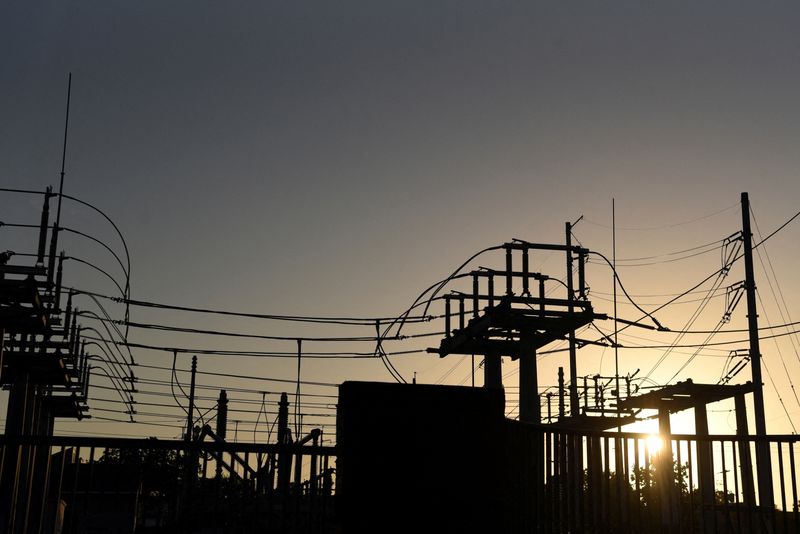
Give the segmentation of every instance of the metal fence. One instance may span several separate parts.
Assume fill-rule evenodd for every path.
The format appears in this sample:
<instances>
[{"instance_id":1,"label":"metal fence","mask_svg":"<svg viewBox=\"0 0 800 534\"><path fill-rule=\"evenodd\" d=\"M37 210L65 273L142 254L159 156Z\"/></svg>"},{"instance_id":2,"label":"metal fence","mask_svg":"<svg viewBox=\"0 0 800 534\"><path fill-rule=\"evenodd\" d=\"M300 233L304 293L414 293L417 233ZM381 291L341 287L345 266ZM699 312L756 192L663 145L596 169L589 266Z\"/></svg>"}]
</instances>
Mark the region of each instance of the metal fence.
<instances>
[{"instance_id":1,"label":"metal fence","mask_svg":"<svg viewBox=\"0 0 800 534\"><path fill-rule=\"evenodd\" d=\"M796 463L800 438L796 435L757 437L672 435L667 441L652 435L636 433L602 433L552 432L545 429L511 425L510 454L518 459L509 477L513 493L507 498L516 504L511 506L511 519L506 524L508 531L529 532L800 532ZM767 451L770 468L759 474L754 460L759 449ZM773 495L763 495L759 490L759 475L766 478Z\"/></svg>"},{"instance_id":2,"label":"metal fence","mask_svg":"<svg viewBox=\"0 0 800 534\"><path fill-rule=\"evenodd\" d=\"M168 440L60 437L48 438L0 436L1 455L0 478L2 525L6 533L40 533L273 532L322 533L338 531L335 509L335 447L172 441ZM546 427L509 422L504 440L505 447L502 530L506 532L771 532L800 532L800 514L797 482L798 436L741 437L672 435L664 443L652 435L636 433L555 432ZM768 451L770 469L758 474L755 459L759 447ZM760 491L759 476L769 478L772 496Z\"/></svg>"},{"instance_id":3,"label":"metal fence","mask_svg":"<svg viewBox=\"0 0 800 534\"><path fill-rule=\"evenodd\" d=\"M0 437L2 450L0 470L0 530L10 533L164 533L268 532L326 533L334 531L335 449L328 446L260 444L82 437Z\"/></svg>"}]
</instances>

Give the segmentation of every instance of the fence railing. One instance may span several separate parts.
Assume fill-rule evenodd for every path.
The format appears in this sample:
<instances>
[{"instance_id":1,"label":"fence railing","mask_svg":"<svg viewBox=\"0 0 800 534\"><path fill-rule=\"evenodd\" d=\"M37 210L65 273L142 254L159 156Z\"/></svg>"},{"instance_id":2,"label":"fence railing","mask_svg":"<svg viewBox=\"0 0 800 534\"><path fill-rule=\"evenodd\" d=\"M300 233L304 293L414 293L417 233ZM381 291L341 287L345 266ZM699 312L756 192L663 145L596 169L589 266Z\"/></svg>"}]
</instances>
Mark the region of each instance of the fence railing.
<instances>
[{"instance_id":1,"label":"fence railing","mask_svg":"<svg viewBox=\"0 0 800 534\"><path fill-rule=\"evenodd\" d=\"M0 437L0 531L11 533L71 533L288 532L324 533L333 531L333 502L335 491L335 448L326 446L174 441L168 440L89 437Z\"/></svg>"},{"instance_id":2,"label":"fence railing","mask_svg":"<svg viewBox=\"0 0 800 534\"><path fill-rule=\"evenodd\" d=\"M335 515L335 447L83 437L0 437L0 517L4 533L71 533L240 532L334 532L338 526ZM504 440L506 446L502 523L504 532L771 532L800 532L800 513L796 466L800 452L799 435L758 437L673 435L664 441L651 434L553 431L547 427L509 422ZM769 469L759 474L755 460L759 447L769 450ZM771 480L772 496L760 492L759 476Z\"/></svg>"},{"instance_id":3,"label":"fence railing","mask_svg":"<svg viewBox=\"0 0 800 534\"><path fill-rule=\"evenodd\" d=\"M800 532L796 467L800 435L758 437L673 435L663 441L659 436L637 433L617 433L553 432L544 427L510 425L510 452L522 469L511 469L511 487L527 488L528 494L519 502L516 491L508 497L513 503L509 530L530 532ZM768 450L769 470L758 474L755 459L759 448ZM759 475L772 483L773 495L760 495Z\"/></svg>"}]
</instances>

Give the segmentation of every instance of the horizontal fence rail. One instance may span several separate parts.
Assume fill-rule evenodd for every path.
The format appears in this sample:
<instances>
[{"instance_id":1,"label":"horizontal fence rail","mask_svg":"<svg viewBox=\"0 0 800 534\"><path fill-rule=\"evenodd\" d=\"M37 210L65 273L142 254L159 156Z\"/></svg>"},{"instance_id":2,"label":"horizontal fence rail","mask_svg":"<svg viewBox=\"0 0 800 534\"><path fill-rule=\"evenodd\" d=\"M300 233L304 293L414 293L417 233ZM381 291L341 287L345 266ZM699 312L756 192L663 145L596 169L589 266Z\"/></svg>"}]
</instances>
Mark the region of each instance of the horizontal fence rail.
<instances>
[{"instance_id":1,"label":"horizontal fence rail","mask_svg":"<svg viewBox=\"0 0 800 534\"><path fill-rule=\"evenodd\" d=\"M556 432L540 426L512 425L511 453L529 458L511 478L526 478L520 486L532 488L534 493L513 511L508 530L526 532L705 532L722 533L755 532L800 532L796 465L800 437L795 435L759 437L672 435L665 439L653 434L596 432ZM759 447L769 450L769 473L757 473L755 459ZM772 479L774 503L758 493L758 475Z\"/></svg>"},{"instance_id":2,"label":"horizontal fence rail","mask_svg":"<svg viewBox=\"0 0 800 534\"><path fill-rule=\"evenodd\" d=\"M0 437L0 502L4 532L110 533L203 532L337 532L335 446L261 444L82 437ZM628 532L769 533L800 532L800 498L797 487L798 435L764 437L715 435L702 438L692 435L671 435L666 439L643 433L553 431L552 427L507 422L505 434L496 437L505 442L502 531L509 532ZM755 459L759 449L768 451L770 473L759 473ZM759 478L769 474L773 495L761 495ZM381 477L382 483L393 484L390 477ZM373 491L381 492L380 482Z\"/></svg>"},{"instance_id":3,"label":"horizontal fence rail","mask_svg":"<svg viewBox=\"0 0 800 534\"><path fill-rule=\"evenodd\" d=\"M325 533L334 531L335 448L330 446L174 441L170 440L87 437L0 437L2 452L0 470L0 516L3 533L153 533L272 532Z\"/></svg>"}]
</instances>

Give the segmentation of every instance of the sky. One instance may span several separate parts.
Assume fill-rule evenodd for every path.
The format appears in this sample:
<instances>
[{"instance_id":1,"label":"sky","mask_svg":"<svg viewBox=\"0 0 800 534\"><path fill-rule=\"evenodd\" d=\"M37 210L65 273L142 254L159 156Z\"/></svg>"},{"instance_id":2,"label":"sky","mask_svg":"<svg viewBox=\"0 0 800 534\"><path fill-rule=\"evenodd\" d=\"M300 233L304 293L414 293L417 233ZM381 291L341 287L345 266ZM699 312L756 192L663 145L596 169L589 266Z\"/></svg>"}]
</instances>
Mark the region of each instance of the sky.
<instances>
[{"instance_id":1,"label":"sky","mask_svg":"<svg viewBox=\"0 0 800 534\"><path fill-rule=\"evenodd\" d=\"M794 2L499 2L413 1L399 2L47 2L4 2L0 8L0 178L1 187L41 190L59 183L68 72L73 74L64 191L102 209L120 229L130 252L130 298L150 302L265 314L373 318L397 317L431 284L446 277L475 252L514 239L563 244L565 221L576 221L575 240L611 258L613 199L620 280L643 308L652 310L721 267L718 242L741 229L740 192L749 192L758 229L764 237L797 213L800 196L800 106L800 37L796 31L800 8ZM295 394L294 381L298 359L200 355L199 370L249 376L247 380L205 375L203 409L212 409L218 388L237 389L243 440L268 433L279 391ZM96 389L91 421L57 423L57 432L172 437L180 435L181 413L168 384L140 384L138 424L123 424L99 419L127 419L112 390ZM798 226L794 222L770 239L755 264L763 302L762 324L785 324L800 316L796 276ZM293 323L132 307L130 321L277 336L372 336L375 328ZM800 408L791 379L800 375L799 342L789 335L761 346L776 386L764 384L770 432L792 433ZM128 342L174 347L294 353L297 343L130 329ZM391 357L402 377L428 383L471 384L470 359L417 353ZM378 358L301 359L301 380L337 384L344 380L394 380ZM108 223L85 206L64 200L62 225L94 235L121 254L121 242ZM304 384L306 425L334 424L335 387ZM675 379L717 382L733 344L696 356ZM41 196L1 193L0 221L38 224ZM59 247L122 278L114 258L94 242L66 233ZM612 315L612 276L608 267L593 262L586 268L595 310ZM112 296L118 291L106 277L77 261L64 271L69 286ZM740 261L691 328L713 329L725 311L724 288L744 279ZM579 374L614 374L614 350L591 346L579 352ZM645 374L666 351L623 349L618 354L620 372ZM658 312L659 321L676 330L688 325L705 292ZM35 231L0 227L0 249L33 252ZM690 358L695 349L675 349L649 378L663 384ZM304 342L302 351L373 353L374 343ZM540 384L551 387L567 357L559 353L540 358ZM628 329L621 344L670 344L677 336ZM531 265L554 278L564 277L564 257L540 254ZM170 368L172 352L131 349L139 364ZM438 336L384 343L387 352L438 346ZM711 432L732 432L731 406L720 404ZM515 416L515 363L505 362L509 416ZM170 370L137 367L141 379L170 381ZM191 351L177 356L178 380L186 387ZM747 323L743 301L724 328L741 328ZM488 253L469 265L502 268L502 257ZM436 333L442 323L407 326L407 333ZM640 313L621 298L619 316L637 320ZM692 258L667 254L713 243ZM99 312L96 303L84 296L75 298L81 309ZM675 417L674 427L691 431L691 423ZM103 300L116 319L123 309ZM703 342L697 334L683 343Z\"/></svg>"}]
</instances>

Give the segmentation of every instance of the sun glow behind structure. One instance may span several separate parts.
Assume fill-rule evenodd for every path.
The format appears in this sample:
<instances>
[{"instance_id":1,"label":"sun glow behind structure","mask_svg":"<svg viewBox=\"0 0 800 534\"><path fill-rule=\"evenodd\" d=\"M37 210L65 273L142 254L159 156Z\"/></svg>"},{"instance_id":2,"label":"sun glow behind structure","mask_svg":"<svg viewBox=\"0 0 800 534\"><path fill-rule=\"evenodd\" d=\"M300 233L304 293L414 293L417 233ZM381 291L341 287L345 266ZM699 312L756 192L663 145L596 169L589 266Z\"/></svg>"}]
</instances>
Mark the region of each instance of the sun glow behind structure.
<instances>
[{"instance_id":1,"label":"sun glow behind structure","mask_svg":"<svg viewBox=\"0 0 800 534\"><path fill-rule=\"evenodd\" d=\"M651 455L657 455L660 451L664 445L664 440L660 436L656 435L652 435L647 438L646 443L647 449Z\"/></svg>"},{"instance_id":2,"label":"sun glow behind structure","mask_svg":"<svg viewBox=\"0 0 800 534\"><path fill-rule=\"evenodd\" d=\"M736 194L750 190L760 230L767 234L797 210L799 157L796 149L799 82L794 65L796 7L731 4L723 14L709 6L629 5L608 8L529 5L499 6L462 2L458 8L421 2L399 6L258 4L253 12L198 2L190 13L173 6L73 10L51 5L43 18L34 4L8 7L9 68L0 72L10 105L2 131L0 167L6 185L40 189L55 180L63 126L61 74L76 71L66 190L103 208L121 227L131 247L133 299L190 307L272 314L390 319L400 314L423 288L444 277L476 250L517 237L536 242L563 242L562 223L586 216L573 230L576 241L611 256L611 197L617 199L617 271L635 302L651 312L722 266L720 242L740 228ZM152 426L126 426L102 419L125 419L124 406L101 370L94 380L95 418L78 425L59 423L59 431L126 433L181 435L190 355L200 352L202 407L212 417L219 388L228 387L240 439L266 439L280 391L294 391L296 339L308 337L371 338L376 325L304 324L136 306L132 311L129 340L141 346L91 345L92 354L107 360L133 352L141 379L137 419ZM654 314L672 333L629 327L619 332L621 372L640 370L632 391L690 377L713 383L743 362L740 343L712 345L744 334L677 334L693 318L692 331L712 331L726 313L727 288L739 281L736 264L713 290L714 279ZM302 380L325 385L347 379L393 379L373 340L303 342ZM793 323L800 286L786 275L797 262L795 230L788 229L756 253L762 327ZM800 409L791 380L800 374L796 338L783 328L762 332L784 336L763 341L769 430L788 433ZM404 380L450 384L482 383L481 361L440 359L421 353L435 338L384 339L381 346ZM303 384L305 424L332 424L335 386ZM579 376L613 376L612 347L586 345L578 353ZM116 237L100 218L66 202L63 222L113 245ZM601 262L586 265L592 303L602 313L612 309L611 273ZM116 297L117 287L86 265L69 261L68 278L76 288ZM71 256L92 262L118 278L114 260L94 244L63 234L61 243ZM565 342L555 342L540 354L543 394L554 393L558 367L565 366ZM4 223L37 221L39 201L0 197ZM503 370L510 416L515 418L517 364L506 359ZM731 403L712 406L712 432L731 432ZM30 248L30 236L3 227L4 247L23 253ZM87 336L118 339L107 321L87 318ZM532 262L543 274L562 270L561 255L541 255ZM586 341L601 341L614 330L607 321L578 332ZM641 314L622 297L618 316L635 321ZM80 294L75 305L104 317L89 295ZM417 324L410 334L438 334L440 323ZM115 320L124 315L120 303L100 299ZM740 305L722 331L743 327ZM209 332L280 336L284 340L214 334ZM173 352L142 347L181 348L172 371ZM153 325L191 329L197 332L156 329ZM470 268L497 261L488 255ZM675 414L676 433L685 414Z\"/></svg>"}]
</instances>

